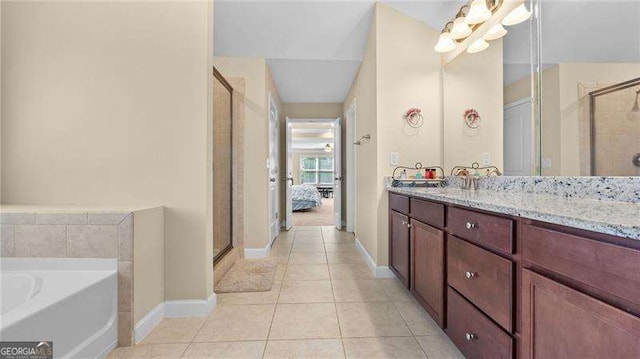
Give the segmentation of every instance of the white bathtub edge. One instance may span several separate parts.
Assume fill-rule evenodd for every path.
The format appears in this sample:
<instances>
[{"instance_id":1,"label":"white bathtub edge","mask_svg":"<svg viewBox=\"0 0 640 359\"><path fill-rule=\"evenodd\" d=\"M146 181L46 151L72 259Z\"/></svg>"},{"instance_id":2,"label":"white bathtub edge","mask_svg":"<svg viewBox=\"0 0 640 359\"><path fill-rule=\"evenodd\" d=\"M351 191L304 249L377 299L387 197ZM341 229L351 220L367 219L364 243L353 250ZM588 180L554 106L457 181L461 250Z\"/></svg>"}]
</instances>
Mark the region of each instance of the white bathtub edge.
<instances>
[{"instance_id":1,"label":"white bathtub edge","mask_svg":"<svg viewBox=\"0 0 640 359\"><path fill-rule=\"evenodd\" d=\"M134 343L139 344L153 329L164 318L205 317L215 308L217 302L215 292L210 297L205 300L180 300L166 301L159 304L143 317L134 327Z\"/></svg>"},{"instance_id":2,"label":"white bathtub edge","mask_svg":"<svg viewBox=\"0 0 640 359\"><path fill-rule=\"evenodd\" d=\"M107 357L111 352L117 348L117 340L114 340L106 349L105 347L104 351L99 354L96 358L97 359L102 359Z\"/></svg>"}]
</instances>

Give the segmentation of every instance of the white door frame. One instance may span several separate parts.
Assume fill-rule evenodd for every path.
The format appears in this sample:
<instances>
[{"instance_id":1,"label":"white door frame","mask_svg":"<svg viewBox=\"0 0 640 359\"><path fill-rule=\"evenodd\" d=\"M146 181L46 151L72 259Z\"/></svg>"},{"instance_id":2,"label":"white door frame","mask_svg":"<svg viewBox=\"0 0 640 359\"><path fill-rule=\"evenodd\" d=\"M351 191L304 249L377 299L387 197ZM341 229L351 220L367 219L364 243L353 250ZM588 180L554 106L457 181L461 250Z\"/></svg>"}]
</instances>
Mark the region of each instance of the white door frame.
<instances>
[{"instance_id":1,"label":"white door frame","mask_svg":"<svg viewBox=\"0 0 640 359\"><path fill-rule=\"evenodd\" d=\"M356 100L355 97L345 113L346 130L346 134L344 142L346 154L346 173L342 176L346 178L346 228L347 232L353 233L355 229L355 215L356 211L355 202L356 195L355 176L355 149L353 143L356 141L355 136L355 129L357 112L356 105Z\"/></svg>"},{"instance_id":2,"label":"white door frame","mask_svg":"<svg viewBox=\"0 0 640 359\"><path fill-rule=\"evenodd\" d=\"M292 226L291 219L291 199L290 175L292 171L291 155L290 151L291 147L291 136L287 135L285 140L287 150L286 157L286 168L284 177L286 194L285 199L286 202L285 227L288 231ZM335 118L331 119L327 118L291 118L287 117L285 124L286 133L290 134L290 125L294 123L334 123L337 121L342 122L342 118ZM334 164L336 156L341 156L342 148L339 152L334 151Z\"/></svg>"},{"instance_id":3,"label":"white door frame","mask_svg":"<svg viewBox=\"0 0 640 359\"><path fill-rule=\"evenodd\" d=\"M278 186L279 166L279 149L278 132L279 128L278 123L278 108L270 91L268 95L269 101L269 141L269 153L267 161L267 165L269 174L268 182L269 200L268 210L269 226L269 243L270 245L280 232L280 226L278 217L279 205L279 190ZM275 186L275 194L272 190L272 186ZM274 118L272 118L272 113L275 113Z\"/></svg>"}]
</instances>

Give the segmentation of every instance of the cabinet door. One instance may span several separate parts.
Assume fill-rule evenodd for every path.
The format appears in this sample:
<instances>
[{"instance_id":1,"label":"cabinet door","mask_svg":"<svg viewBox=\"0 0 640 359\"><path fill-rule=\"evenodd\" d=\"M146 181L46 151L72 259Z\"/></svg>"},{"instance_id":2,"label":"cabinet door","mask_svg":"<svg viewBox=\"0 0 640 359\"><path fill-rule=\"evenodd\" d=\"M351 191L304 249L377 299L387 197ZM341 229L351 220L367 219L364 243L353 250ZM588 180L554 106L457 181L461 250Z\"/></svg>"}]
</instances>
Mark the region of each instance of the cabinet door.
<instances>
[{"instance_id":1,"label":"cabinet door","mask_svg":"<svg viewBox=\"0 0 640 359\"><path fill-rule=\"evenodd\" d=\"M408 217L399 213L394 211L390 211L390 237L389 241L390 245L389 251L390 265L401 282L407 287L409 287L409 221Z\"/></svg>"},{"instance_id":2,"label":"cabinet door","mask_svg":"<svg viewBox=\"0 0 640 359\"><path fill-rule=\"evenodd\" d=\"M524 269L522 274L523 334L522 358L530 359L567 358L610 358L623 359L640 358L640 318L634 316L596 299L528 270Z\"/></svg>"},{"instance_id":3,"label":"cabinet door","mask_svg":"<svg viewBox=\"0 0 640 359\"><path fill-rule=\"evenodd\" d=\"M444 236L444 232L428 225L412 219L411 222L411 275L410 273L412 291L420 303L442 328L444 324Z\"/></svg>"}]
</instances>

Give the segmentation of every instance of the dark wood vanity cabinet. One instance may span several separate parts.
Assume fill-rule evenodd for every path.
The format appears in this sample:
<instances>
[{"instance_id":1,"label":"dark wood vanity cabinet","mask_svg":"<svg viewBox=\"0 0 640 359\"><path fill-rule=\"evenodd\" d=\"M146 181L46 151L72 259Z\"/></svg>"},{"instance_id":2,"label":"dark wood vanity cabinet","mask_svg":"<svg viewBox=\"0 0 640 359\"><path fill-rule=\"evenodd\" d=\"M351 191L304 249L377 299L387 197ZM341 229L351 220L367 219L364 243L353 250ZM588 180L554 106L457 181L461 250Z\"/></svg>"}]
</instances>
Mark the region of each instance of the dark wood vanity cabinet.
<instances>
[{"instance_id":1,"label":"dark wood vanity cabinet","mask_svg":"<svg viewBox=\"0 0 640 359\"><path fill-rule=\"evenodd\" d=\"M409 218L405 215L391 209L389 219L389 233L390 237L389 246L389 262L390 267L401 282L407 287L409 287L410 264L409 223Z\"/></svg>"},{"instance_id":2,"label":"dark wood vanity cabinet","mask_svg":"<svg viewBox=\"0 0 640 359\"><path fill-rule=\"evenodd\" d=\"M467 358L504 358L533 359L566 358L640 358L640 242L623 238L540 222L481 211L390 193L389 239L390 247L390 266L403 283Z\"/></svg>"},{"instance_id":3,"label":"dark wood vanity cabinet","mask_svg":"<svg viewBox=\"0 0 640 359\"><path fill-rule=\"evenodd\" d=\"M442 327L444 326L445 284L444 273L445 264L445 242L444 231L415 220L411 218L410 251L410 255L411 269L410 273L411 291L419 302L438 324Z\"/></svg>"},{"instance_id":4,"label":"dark wood vanity cabinet","mask_svg":"<svg viewBox=\"0 0 640 359\"><path fill-rule=\"evenodd\" d=\"M523 329L522 358L532 359L563 358L608 358L625 359L640 358L640 322L639 318L589 296L524 268L522 275L523 285L522 301Z\"/></svg>"}]
</instances>

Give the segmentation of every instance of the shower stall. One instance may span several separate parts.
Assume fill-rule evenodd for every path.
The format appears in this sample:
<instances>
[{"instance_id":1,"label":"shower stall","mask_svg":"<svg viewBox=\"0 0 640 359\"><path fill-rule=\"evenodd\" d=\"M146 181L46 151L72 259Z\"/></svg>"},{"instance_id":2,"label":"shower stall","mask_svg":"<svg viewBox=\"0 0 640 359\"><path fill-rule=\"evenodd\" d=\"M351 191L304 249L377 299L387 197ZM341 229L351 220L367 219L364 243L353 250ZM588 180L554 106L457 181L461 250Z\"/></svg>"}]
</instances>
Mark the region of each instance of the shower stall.
<instances>
[{"instance_id":1,"label":"shower stall","mask_svg":"<svg viewBox=\"0 0 640 359\"><path fill-rule=\"evenodd\" d=\"M233 123L233 89L229 82L214 67L213 72L214 77L213 96L213 209L213 244L214 264L233 248L232 236L233 228L232 208L233 198Z\"/></svg>"},{"instance_id":2,"label":"shower stall","mask_svg":"<svg viewBox=\"0 0 640 359\"><path fill-rule=\"evenodd\" d=\"M640 77L596 90L589 93L589 107L591 175L596 176L640 176L640 107L638 101L640 94Z\"/></svg>"}]
</instances>

